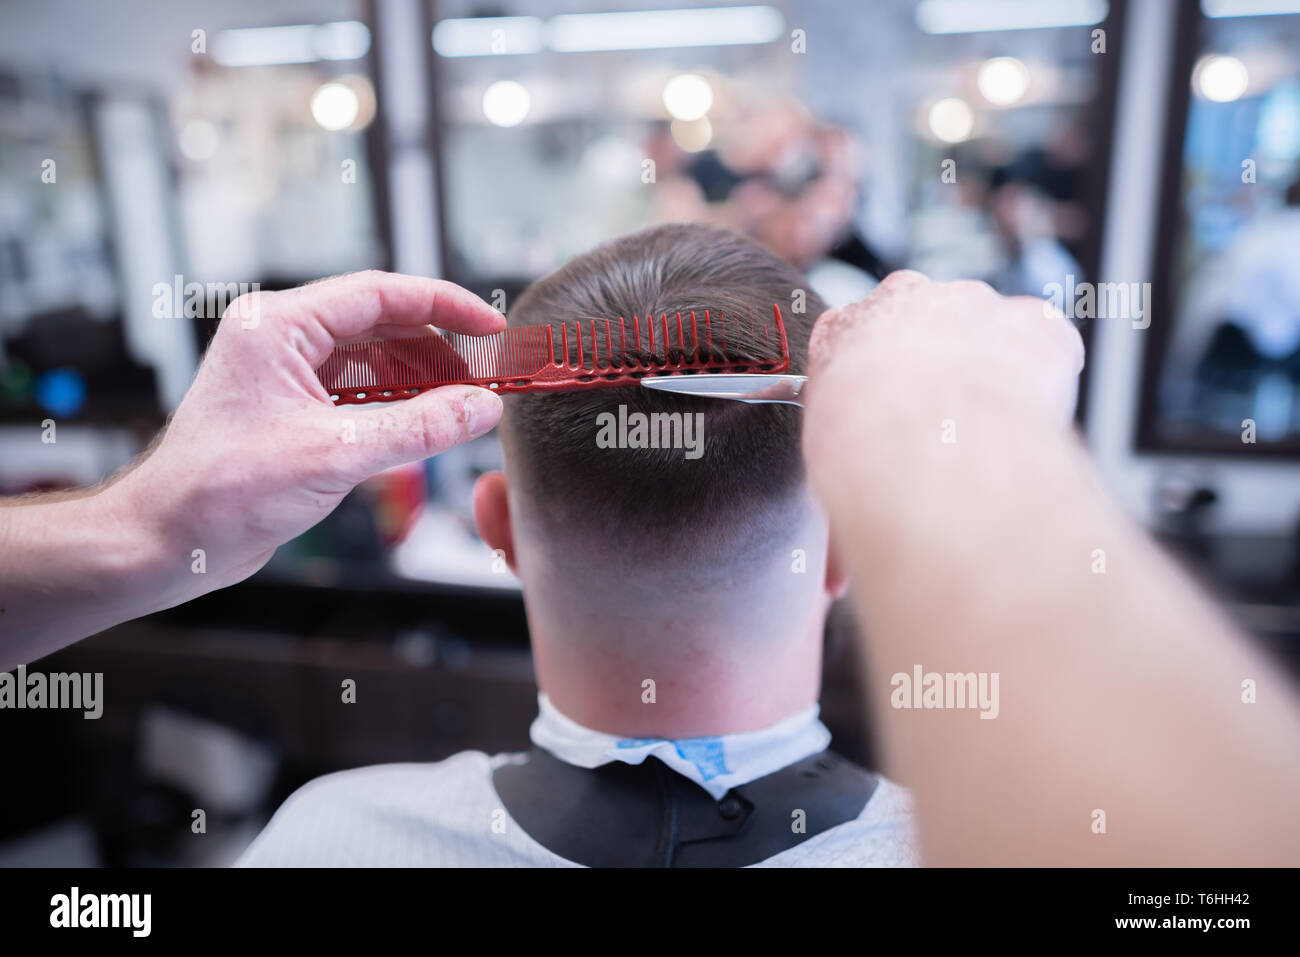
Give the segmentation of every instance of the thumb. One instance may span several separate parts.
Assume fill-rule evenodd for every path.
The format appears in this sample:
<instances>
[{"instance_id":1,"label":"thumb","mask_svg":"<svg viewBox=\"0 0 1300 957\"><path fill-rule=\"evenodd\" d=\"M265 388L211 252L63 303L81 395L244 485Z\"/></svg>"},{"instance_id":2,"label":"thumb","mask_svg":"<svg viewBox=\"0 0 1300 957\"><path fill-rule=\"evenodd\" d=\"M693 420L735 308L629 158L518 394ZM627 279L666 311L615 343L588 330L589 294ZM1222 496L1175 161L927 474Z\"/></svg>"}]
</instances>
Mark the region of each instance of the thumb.
<instances>
[{"instance_id":1,"label":"thumb","mask_svg":"<svg viewBox=\"0 0 1300 957\"><path fill-rule=\"evenodd\" d=\"M343 465L359 482L386 469L433 456L490 431L502 415L502 400L488 389L471 386L455 385L437 388L408 399L387 403L377 409L337 409L336 425L348 448Z\"/></svg>"}]
</instances>

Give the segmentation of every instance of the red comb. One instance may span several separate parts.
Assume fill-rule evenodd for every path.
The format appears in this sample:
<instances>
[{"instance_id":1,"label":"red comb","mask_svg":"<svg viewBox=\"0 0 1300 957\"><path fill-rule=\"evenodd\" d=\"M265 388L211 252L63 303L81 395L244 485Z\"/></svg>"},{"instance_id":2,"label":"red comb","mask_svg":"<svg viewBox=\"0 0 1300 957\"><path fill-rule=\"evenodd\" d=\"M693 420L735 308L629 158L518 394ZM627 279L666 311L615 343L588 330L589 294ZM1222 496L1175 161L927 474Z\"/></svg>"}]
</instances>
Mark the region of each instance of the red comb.
<instances>
[{"instance_id":1,"label":"red comb","mask_svg":"<svg viewBox=\"0 0 1300 957\"><path fill-rule=\"evenodd\" d=\"M694 311L617 320L597 319L549 325L517 326L489 336L432 333L426 336L380 340L337 346L316 373L336 405L399 400L442 385L472 384L503 393L527 393L630 386L647 376L728 372L751 373L782 373L789 368L789 349L781 311L774 305L774 323ZM726 345L730 327L733 350L729 354ZM745 355L740 355L734 346L745 342Z\"/></svg>"}]
</instances>

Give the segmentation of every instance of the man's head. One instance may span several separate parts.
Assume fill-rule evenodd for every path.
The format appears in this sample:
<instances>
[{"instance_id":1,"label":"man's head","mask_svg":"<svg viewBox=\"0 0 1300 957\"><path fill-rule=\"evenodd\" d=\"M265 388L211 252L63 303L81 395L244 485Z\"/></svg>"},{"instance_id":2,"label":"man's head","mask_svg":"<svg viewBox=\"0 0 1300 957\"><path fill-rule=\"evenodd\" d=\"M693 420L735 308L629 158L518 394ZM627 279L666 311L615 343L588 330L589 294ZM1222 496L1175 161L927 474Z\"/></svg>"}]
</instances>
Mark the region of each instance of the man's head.
<instances>
[{"instance_id":1,"label":"man's head","mask_svg":"<svg viewBox=\"0 0 1300 957\"><path fill-rule=\"evenodd\" d=\"M782 405L757 405L624 388L508 397L500 431L507 475L486 476L476 491L475 509L481 533L490 547L502 549L522 580L544 690L573 676L546 675L545 663L558 646L584 648L580 660L646 664L671 654L726 669L742 639L754 655L779 658L809 629L819 633L828 591L840 588L827 569L826 527L805 492L800 454L800 409ZM753 356L756 336L745 342L732 316L770 322L774 304L782 309L794 373L802 373L811 327L825 307L798 271L739 234L703 225L675 224L648 228L606 243L531 286L510 311L511 326L639 316L706 310L728 316L728 354ZM610 421L636 423L638 414L678 413L702 426L702 448L646 448L609 440Z\"/></svg>"}]
</instances>

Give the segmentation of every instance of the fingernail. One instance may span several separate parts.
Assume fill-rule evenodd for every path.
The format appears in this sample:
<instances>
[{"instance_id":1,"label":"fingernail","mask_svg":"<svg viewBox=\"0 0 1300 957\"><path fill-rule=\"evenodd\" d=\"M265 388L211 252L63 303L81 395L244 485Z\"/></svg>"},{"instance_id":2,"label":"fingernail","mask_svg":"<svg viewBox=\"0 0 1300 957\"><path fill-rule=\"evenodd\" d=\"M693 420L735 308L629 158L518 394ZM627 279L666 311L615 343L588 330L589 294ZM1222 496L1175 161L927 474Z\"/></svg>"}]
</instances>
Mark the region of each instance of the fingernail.
<instances>
[{"instance_id":1,"label":"fingernail","mask_svg":"<svg viewBox=\"0 0 1300 957\"><path fill-rule=\"evenodd\" d=\"M466 392L462 400L462 415L466 425L466 431L471 438L475 438L491 430L500 419L503 409L500 397L486 389L474 388Z\"/></svg>"}]
</instances>

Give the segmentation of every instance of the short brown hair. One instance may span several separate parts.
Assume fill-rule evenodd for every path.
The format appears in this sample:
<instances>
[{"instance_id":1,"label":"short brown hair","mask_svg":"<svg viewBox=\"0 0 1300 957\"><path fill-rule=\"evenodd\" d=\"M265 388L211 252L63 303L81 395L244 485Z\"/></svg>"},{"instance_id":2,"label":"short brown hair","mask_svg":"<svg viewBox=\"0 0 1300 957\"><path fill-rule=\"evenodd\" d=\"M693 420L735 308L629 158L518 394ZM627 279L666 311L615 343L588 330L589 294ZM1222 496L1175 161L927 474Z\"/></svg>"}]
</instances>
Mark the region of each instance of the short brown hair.
<instances>
[{"instance_id":1,"label":"short brown hair","mask_svg":"<svg viewBox=\"0 0 1300 957\"><path fill-rule=\"evenodd\" d=\"M507 397L502 432L511 480L525 489L543 533L572 539L572 533L626 535L629 545L644 552L682 545L689 538L707 538L727 548L755 538L774 517L772 506L787 504L802 486L799 409L783 405L754 405L661 393L642 388L609 389ZM798 270L739 233L701 224L681 223L650 227L607 242L530 286L509 312L510 326L602 318L613 319L708 309L728 315L771 316L774 303L781 308L790 347L790 373L802 374L812 325L826 307ZM631 412L704 413L703 457L688 461L681 450L598 448L598 416L622 406ZM745 344L733 335L727 352L745 351Z\"/></svg>"}]
</instances>

